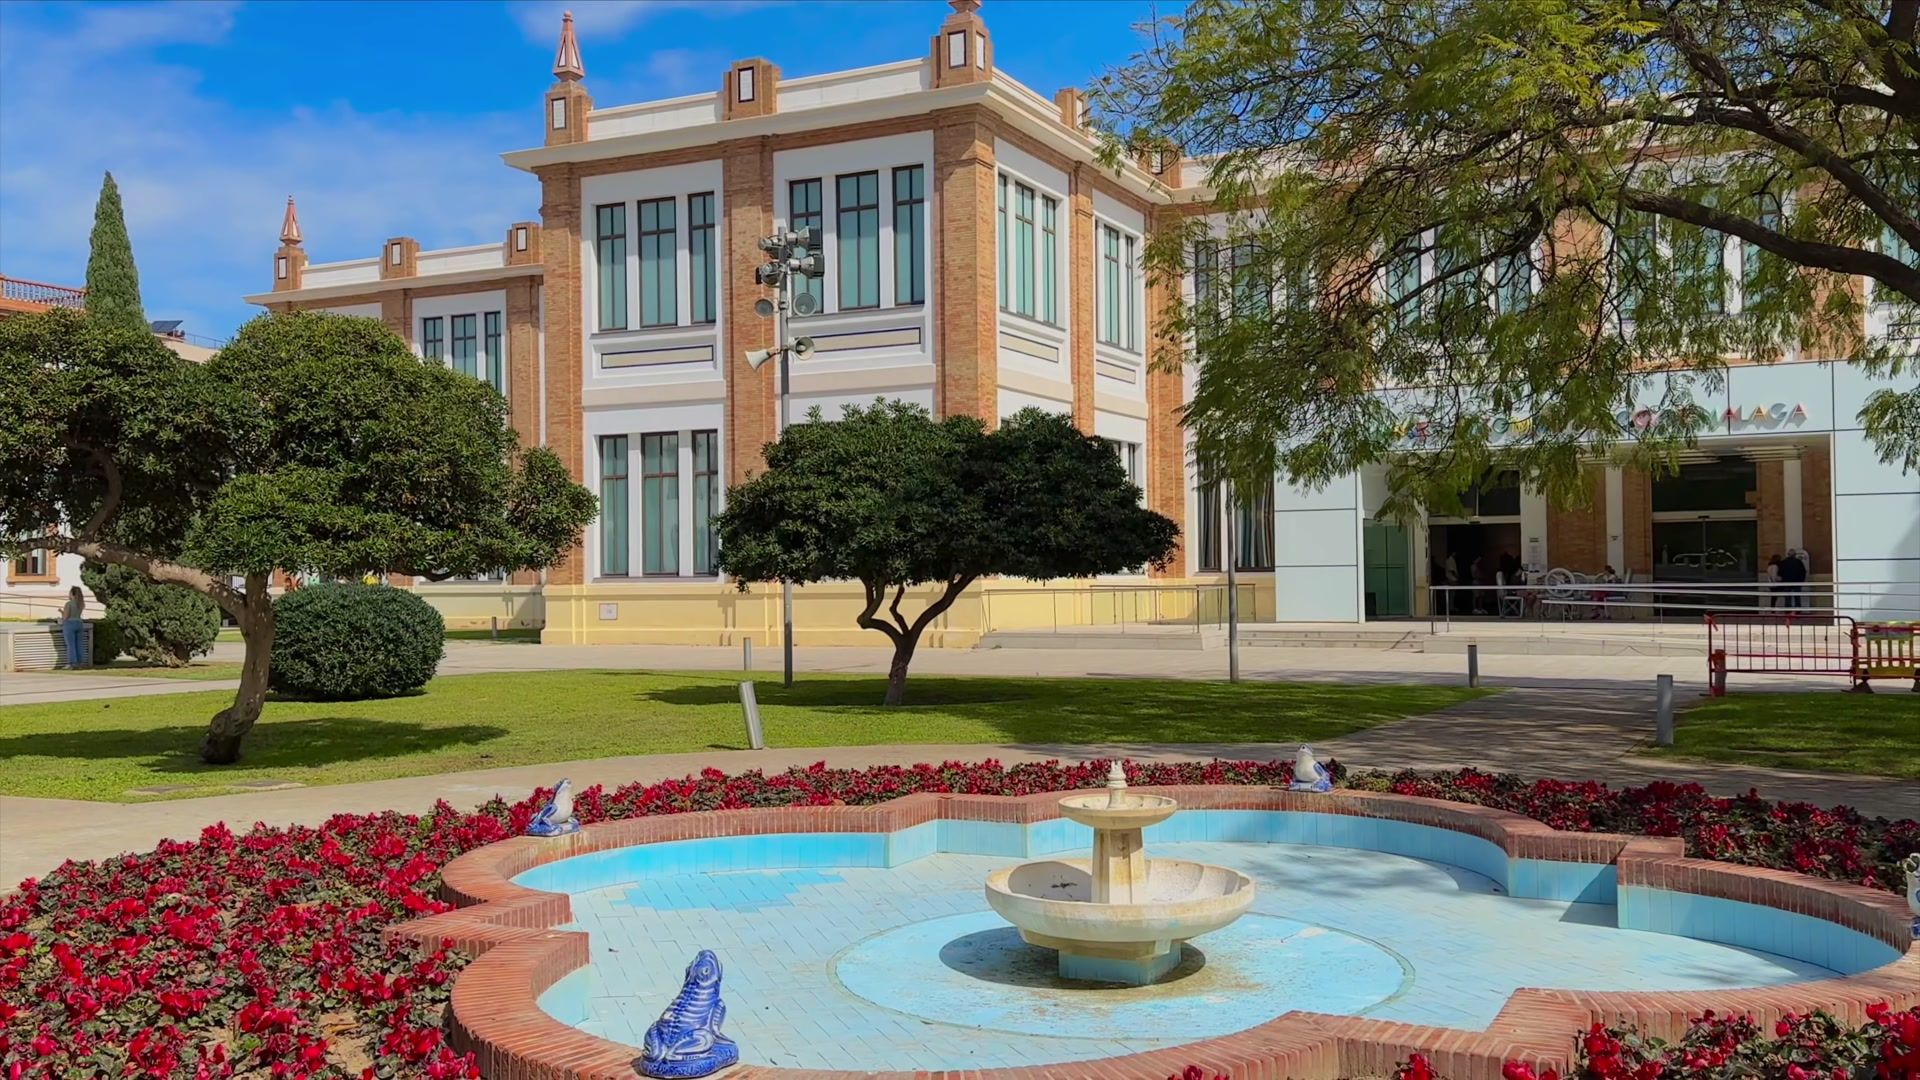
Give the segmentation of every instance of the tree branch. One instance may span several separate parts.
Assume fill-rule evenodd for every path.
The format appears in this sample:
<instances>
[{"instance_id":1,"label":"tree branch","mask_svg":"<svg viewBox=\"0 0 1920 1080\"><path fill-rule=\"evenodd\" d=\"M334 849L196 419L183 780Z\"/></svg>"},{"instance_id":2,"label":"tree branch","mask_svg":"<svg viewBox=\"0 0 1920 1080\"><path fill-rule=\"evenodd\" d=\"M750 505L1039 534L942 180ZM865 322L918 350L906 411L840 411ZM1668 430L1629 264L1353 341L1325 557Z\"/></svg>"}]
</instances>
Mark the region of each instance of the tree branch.
<instances>
[{"instance_id":1,"label":"tree branch","mask_svg":"<svg viewBox=\"0 0 1920 1080\"><path fill-rule=\"evenodd\" d=\"M1795 126L1778 119L1757 100L1741 89L1720 59L1704 51L1692 41L1683 24L1669 23L1668 37L1697 74L1724 94L1737 108L1731 109L1702 106L1694 111L1708 120L1761 136L1796 153L1826 173L1869 208L1909 244L1920 248L1920 223L1877 184L1851 165L1844 156Z\"/></svg>"},{"instance_id":2,"label":"tree branch","mask_svg":"<svg viewBox=\"0 0 1920 1080\"><path fill-rule=\"evenodd\" d=\"M978 578L976 574L968 574L950 581L942 595L926 608L912 626L910 633L917 638L927 625L950 609L967 587Z\"/></svg>"},{"instance_id":3,"label":"tree branch","mask_svg":"<svg viewBox=\"0 0 1920 1080\"><path fill-rule=\"evenodd\" d=\"M900 605L904 598L906 584L900 584L896 590L889 611L895 623L903 633L910 629L910 625L900 611Z\"/></svg>"},{"instance_id":4,"label":"tree branch","mask_svg":"<svg viewBox=\"0 0 1920 1080\"><path fill-rule=\"evenodd\" d=\"M856 624L863 628L877 630L885 634L897 646L901 639L901 630L889 623L874 617L885 599L885 585L867 581L863 579L862 583L866 598L866 603L856 619Z\"/></svg>"},{"instance_id":5,"label":"tree branch","mask_svg":"<svg viewBox=\"0 0 1920 1080\"><path fill-rule=\"evenodd\" d=\"M120 471L111 456L102 448L94 444L83 444L93 459L101 468L106 482L106 491L101 504L79 532L79 538L92 540L117 511L122 500L123 482Z\"/></svg>"},{"instance_id":6,"label":"tree branch","mask_svg":"<svg viewBox=\"0 0 1920 1080\"><path fill-rule=\"evenodd\" d=\"M51 552L78 554L93 561L132 568L139 571L156 583L179 585L207 596L225 611L237 618L247 611L247 594L234 588L225 581L200 569L147 555L121 545L91 539L85 536L71 536L55 533L40 538L17 541L27 548L42 548Z\"/></svg>"},{"instance_id":7,"label":"tree branch","mask_svg":"<svg viewBox=\"0 0 1920 1080\"><path fill-rule=\"evenodd\" d=\"M1804 266L1846 274L1870 277L1920 303L1920 271L1884 253L1829 243L1795 239L1753 221L1698 202L1664 194L1629 189L1622 192L1621 201L1625 206L1731 235Z\"/></svg>"}]
</instances>

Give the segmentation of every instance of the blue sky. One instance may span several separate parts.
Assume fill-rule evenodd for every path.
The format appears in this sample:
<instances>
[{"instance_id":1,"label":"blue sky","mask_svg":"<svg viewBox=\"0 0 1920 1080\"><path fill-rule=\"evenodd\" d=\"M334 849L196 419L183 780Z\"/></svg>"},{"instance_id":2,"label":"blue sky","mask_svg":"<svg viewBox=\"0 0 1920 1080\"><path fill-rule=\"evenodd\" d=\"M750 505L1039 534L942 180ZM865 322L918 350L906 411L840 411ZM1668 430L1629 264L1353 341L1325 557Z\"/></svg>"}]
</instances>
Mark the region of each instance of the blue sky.
<instances>
[{"instance_id":1,"label":"blue sky","mask_svg":"<svg viewBox=\"0 0 1920 1080\"><path fill-rule=\"evenodd\" d=\"M371 257L387 236L411 235L430 248L498 240L510 221L538 218L538 183L498 161L498 153L536 144L563 2L549 1L250 3L214 0L128 5L12 2L0 3L0 273L54 283L82 283L92 211L102 172L111 169L122 191L149 318L183 318L191 332L224 338L255 312L239 297L266 289L285 197L295 195L312 261ZM791 77L921 56L949 6L940 0L573 0L589 88L602 106L711 90L733 59L765 55ZM1001 69L1042 93L1085 83L1138 48L1137 23L1181 6L1174 0L989 0L983 5Z\"/></svg>"}]
</instances>

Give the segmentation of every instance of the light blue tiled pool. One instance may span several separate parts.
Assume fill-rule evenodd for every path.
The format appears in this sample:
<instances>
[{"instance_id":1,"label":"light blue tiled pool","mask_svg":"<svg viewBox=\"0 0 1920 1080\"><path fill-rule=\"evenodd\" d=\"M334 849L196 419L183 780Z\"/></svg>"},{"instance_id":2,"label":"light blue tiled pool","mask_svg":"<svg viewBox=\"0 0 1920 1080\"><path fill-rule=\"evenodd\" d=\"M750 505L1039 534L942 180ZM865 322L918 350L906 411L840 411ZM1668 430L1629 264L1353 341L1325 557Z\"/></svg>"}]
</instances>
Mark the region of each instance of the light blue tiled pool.
<instances>
[{"instance_id":1,"label":"light blue tiled pool","mask_svg":"<svg viewBox=\"0 0 1920 1080\"><path fill-rule=\"evenodd\" d=\"M574 928L589 933L592 962L543 994L541 1006L564 1022L633 1045L674 993L685 964L699 948L715 948L726 968L727 1029L749 1063L794 1067L850 1069L958 1069L1072 1061L1164 1047L1248 1028L1294 1008L1474 1029L1484 1027L1516 988L1687 989L1779 983L1860 971L1894 959L1892 948L1834 924L1744 904L1614 885L1611 868L1515 860L1485 841L1440 829L1370 819L1264 811L1185 811L1147 833L1149 854L1228 865L1254 877L1259 892L1248 917L1196 942L1173 980L1145 990L1060 987L1052 977L1053 954L1027 948L985 904L981 885L988 873L1022 859L1084 847L1088 830L1064 821L1030 825L942 821L891 834L803 834L688 841L600 852L532 869L515 879L526 886L573 893Z\"/></svg>"}]
</instances>

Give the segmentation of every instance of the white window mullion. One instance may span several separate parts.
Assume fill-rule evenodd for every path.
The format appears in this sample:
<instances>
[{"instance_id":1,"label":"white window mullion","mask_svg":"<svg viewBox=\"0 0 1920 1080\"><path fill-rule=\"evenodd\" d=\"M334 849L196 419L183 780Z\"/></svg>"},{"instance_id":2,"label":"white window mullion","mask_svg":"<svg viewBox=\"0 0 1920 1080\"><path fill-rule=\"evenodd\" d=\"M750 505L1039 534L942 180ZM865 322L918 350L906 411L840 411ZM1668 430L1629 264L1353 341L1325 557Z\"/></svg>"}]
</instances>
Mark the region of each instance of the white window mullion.
<instances>
[{"instance_id":1,"label":"white window mullion","mask_svg":"<svg viewBox=\"0 0 1920 1080\"><path fill-rule=\"evenodd\" d=\"M691 577L693 573L694 547L692 474L693 470L692 430L681 430L678 436L677 469L678 508L679 516L678 573L683 577Z\"/></svg>"}]
</instances>

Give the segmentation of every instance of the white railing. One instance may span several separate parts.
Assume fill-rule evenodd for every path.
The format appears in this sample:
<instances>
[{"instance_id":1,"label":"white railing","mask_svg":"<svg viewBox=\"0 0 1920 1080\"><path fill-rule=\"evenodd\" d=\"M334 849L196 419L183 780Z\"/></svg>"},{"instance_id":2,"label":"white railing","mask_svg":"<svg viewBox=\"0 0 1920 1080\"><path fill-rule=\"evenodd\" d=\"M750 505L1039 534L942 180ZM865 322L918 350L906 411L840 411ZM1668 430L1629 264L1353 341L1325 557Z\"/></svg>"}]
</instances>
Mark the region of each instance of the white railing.
<instances>
[{"instance_id":1,"label":"white railing","mask_svg":"<svg viewBox=\"0 0 1920 1080\"><path fill-rule=\"evenodd\" d=\"M1842 615L1886 621L1920 620L1920 581L1896 581L1775 583L1765 582L1607 582L1563 571L1552 571L1542 581L1517 584L1427 586L1430 630L1451 629L1455 619L1483 621L1520 620L1536 621L1621 620L1699 625L1701 615L1738 612L1774 612L1810 615Z\"/></svg>"}]
</instances>

